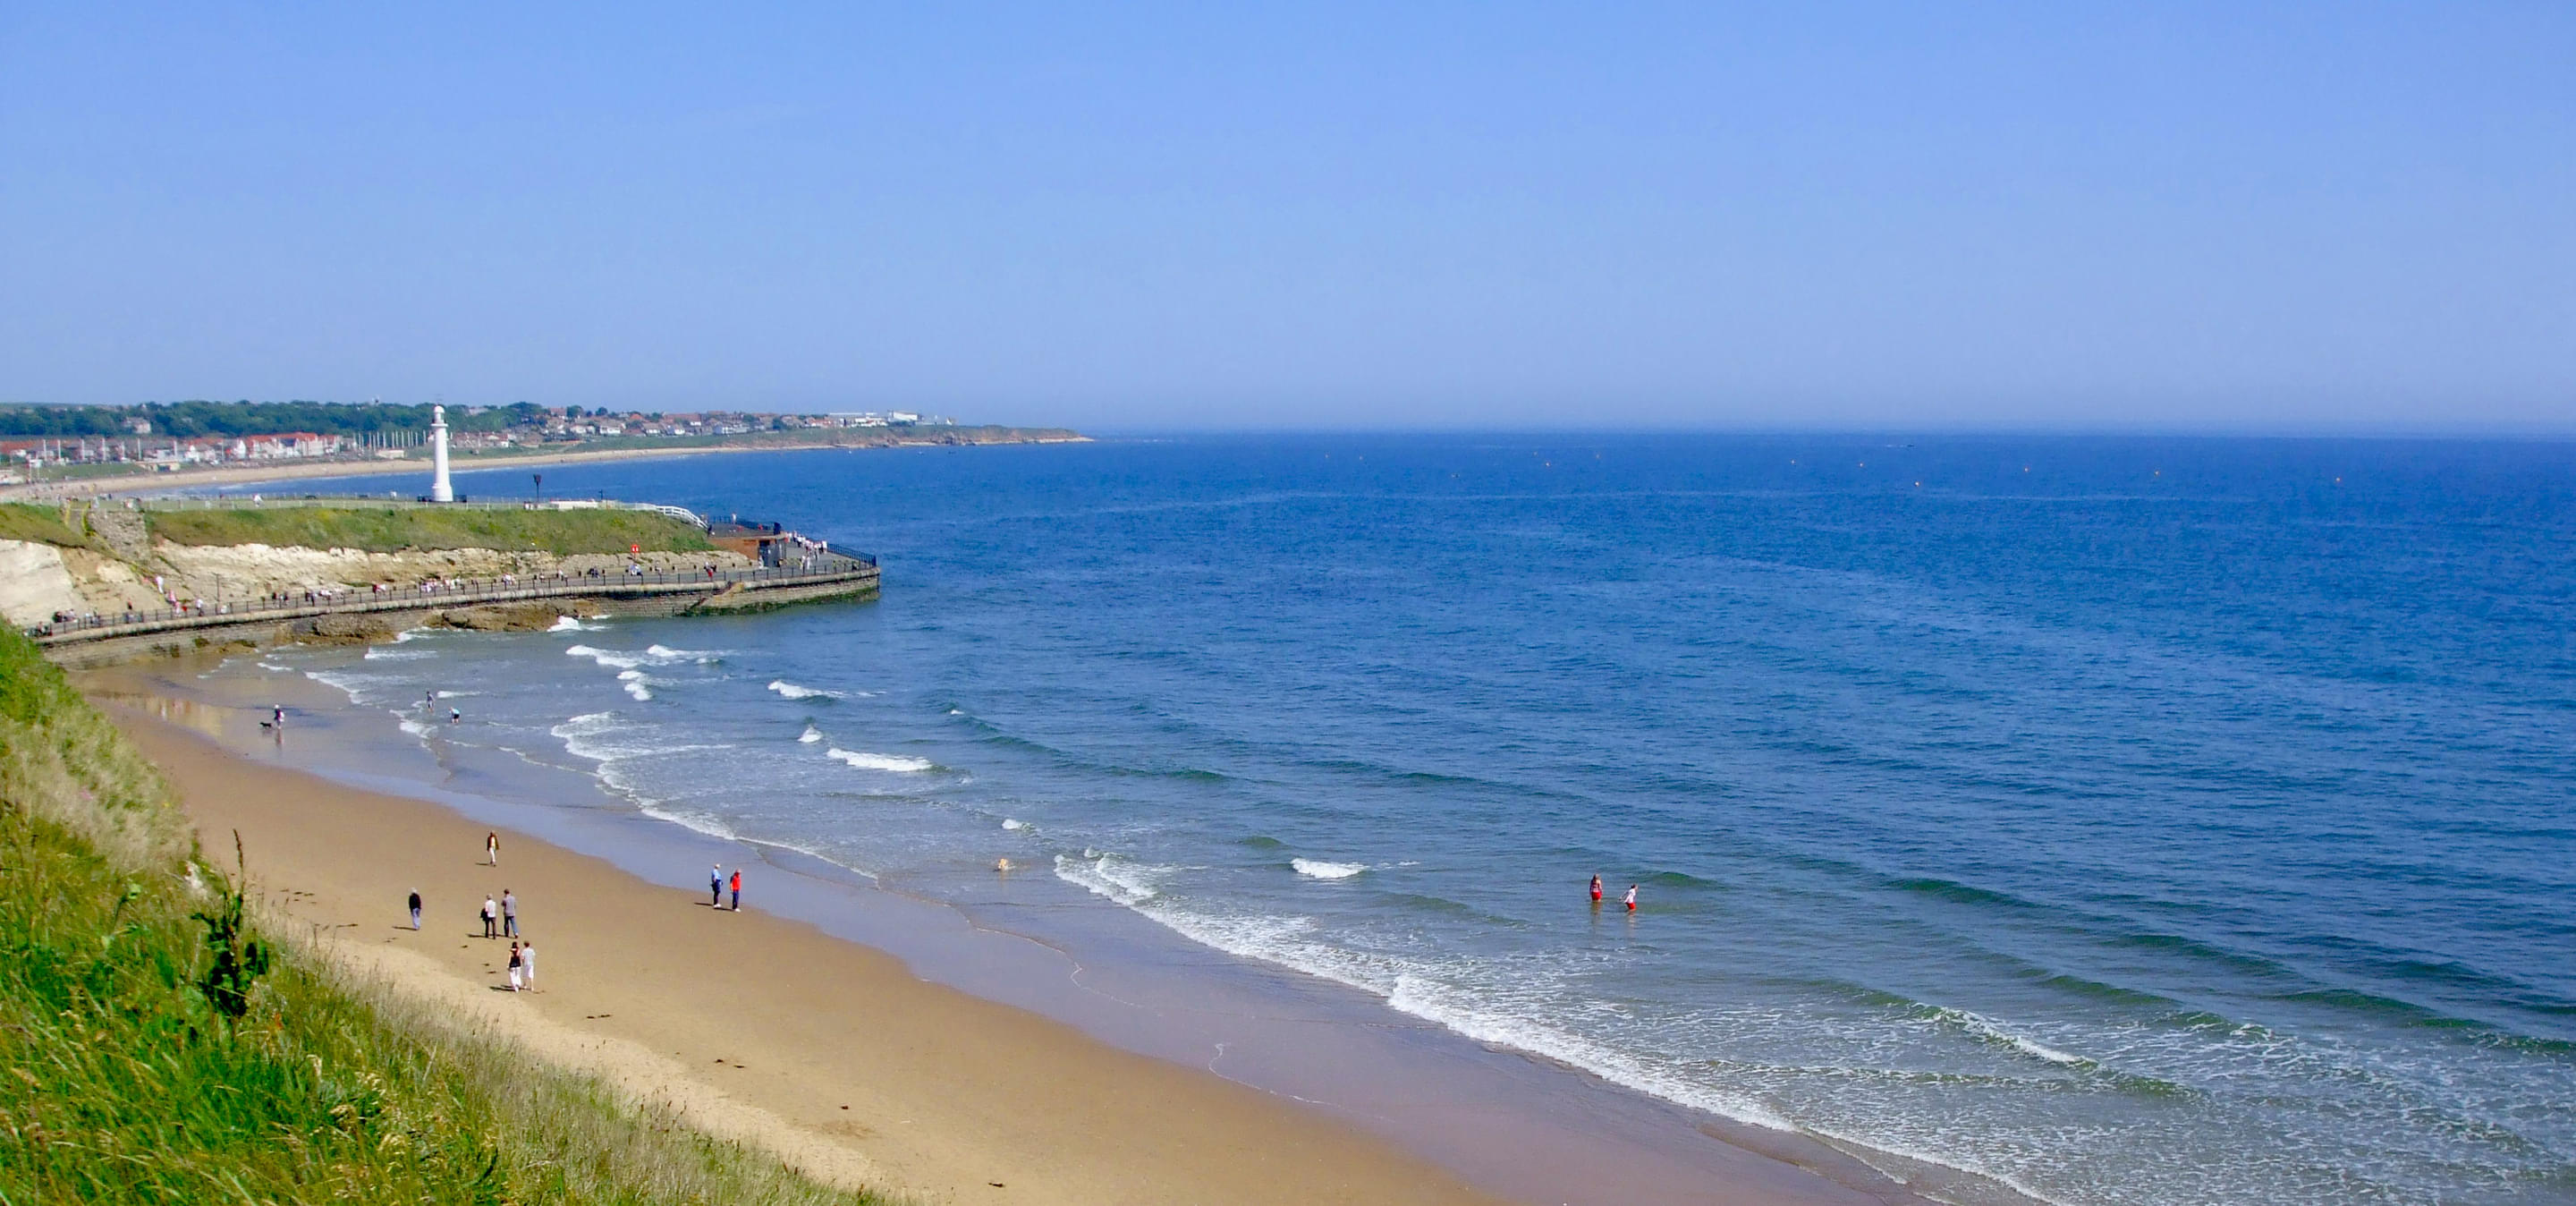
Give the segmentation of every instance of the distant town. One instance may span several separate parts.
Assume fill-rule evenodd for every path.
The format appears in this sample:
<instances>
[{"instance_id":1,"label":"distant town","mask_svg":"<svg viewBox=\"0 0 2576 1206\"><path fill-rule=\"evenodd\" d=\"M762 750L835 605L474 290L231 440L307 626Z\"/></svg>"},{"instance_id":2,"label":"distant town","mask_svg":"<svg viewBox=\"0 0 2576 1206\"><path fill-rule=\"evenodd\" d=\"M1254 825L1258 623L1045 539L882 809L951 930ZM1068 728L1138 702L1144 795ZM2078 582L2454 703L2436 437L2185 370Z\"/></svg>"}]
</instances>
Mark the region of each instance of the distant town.
<instances>
[{"instance_id":1,"label":"distant town","mask_svg":"<svg viewBox=\"0 0 2576 1206\"><path fill-rule=\"evenodd\" d=\"M184 402L115 406L0 405L0 484L313 461L402 461L424 453L433 412L430 404ZM454 452L471 457L747 446L803 446L819 444L1000 443L1080 438L1061 430L961 426L949 417L897 410L816 414L730 410L675 412L576 407L549 408L523 402L503 406L446 406Z\"/></svg>"}]
</instances>

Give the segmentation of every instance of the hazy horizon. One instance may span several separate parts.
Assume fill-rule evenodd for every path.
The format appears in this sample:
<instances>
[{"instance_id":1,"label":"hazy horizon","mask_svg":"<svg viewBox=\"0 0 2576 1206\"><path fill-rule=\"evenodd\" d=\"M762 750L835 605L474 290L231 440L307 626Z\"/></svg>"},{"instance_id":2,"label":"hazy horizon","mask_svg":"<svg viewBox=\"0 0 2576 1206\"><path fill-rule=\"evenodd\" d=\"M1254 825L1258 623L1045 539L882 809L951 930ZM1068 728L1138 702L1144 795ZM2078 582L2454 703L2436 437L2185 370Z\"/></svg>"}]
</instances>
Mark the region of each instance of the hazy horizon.
<instances>
[{"instance_id":1,"label":"hazy horizon","mask_svg":"<svg viewBox=\"0 0 2576 1206\"><path fill-rule=\"evenodd\" d=\"M1500 6L891 10L785 6L719 14L657 11L0 11L0 266L0 402L307 398L785 411L916 409L970 420L1108 431L1549 430L2518 436L2576 434L2576 9L2550 5L2170 6L2146 12L1846 3L1778 10Z\"/></svg>"}]
</instances>

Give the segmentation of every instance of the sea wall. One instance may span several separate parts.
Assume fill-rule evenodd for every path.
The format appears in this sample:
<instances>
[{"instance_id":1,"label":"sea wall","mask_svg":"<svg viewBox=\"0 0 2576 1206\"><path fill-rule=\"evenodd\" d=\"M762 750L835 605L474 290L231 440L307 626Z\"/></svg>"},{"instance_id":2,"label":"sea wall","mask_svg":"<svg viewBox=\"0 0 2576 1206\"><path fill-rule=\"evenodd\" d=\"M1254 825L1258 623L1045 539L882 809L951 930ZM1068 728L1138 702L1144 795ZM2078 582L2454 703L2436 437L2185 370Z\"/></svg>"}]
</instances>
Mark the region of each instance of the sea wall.
<instances>
[{"instance_id":1,"label":"sea wall","mask_svg":"<svg viewBox=\"0 0 2576 1206\"><path fill-rule=\"evenodd\" d=\"M667 616L758 611L811 602L867 600L878 594L878 572L871 568L827 581L780 583L735 582L711 589L624 589L497 602L436 602L388 601L362 609L315 609L305 614L246 616L233 621L218 615L188 627L50 644L44 650L47 659L67 669L88 669L149 658L177 656L234 646L243 648L302 642L371 642L419 627L452 627L491 630L544 628L559 616Z\"/></svg>"}]
</instances>

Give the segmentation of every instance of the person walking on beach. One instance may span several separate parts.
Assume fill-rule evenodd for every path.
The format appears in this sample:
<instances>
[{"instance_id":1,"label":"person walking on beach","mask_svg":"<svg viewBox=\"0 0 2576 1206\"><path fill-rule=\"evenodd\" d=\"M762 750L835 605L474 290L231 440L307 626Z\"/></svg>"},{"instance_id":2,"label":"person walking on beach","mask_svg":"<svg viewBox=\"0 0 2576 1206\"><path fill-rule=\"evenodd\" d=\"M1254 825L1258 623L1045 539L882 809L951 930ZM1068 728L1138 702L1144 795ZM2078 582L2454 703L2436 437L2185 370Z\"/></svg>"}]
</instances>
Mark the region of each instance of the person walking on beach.
<instances>
[{"instance_id":1,"label":"person walking on beach","mask_svg":"<svg viewBox=\"0 0 2576 1206\"><path fill-rule=\"evenodd\" d=\"M513 938L519 937L517 922L516 903L515 895L506 887L500 901L504 935Z\"/></svg>"},{"instance_id":2,"label":"person walking on beach","mask_svg":"<svg viewBox=\"0 0 2576 1206\"><path fill-rule=\"evenodd\" d=\"M1626 891L1623 903L1625 911L1632 913L1636 911L1638 886L1632 883Z\"/></svg>"},{"instance_id":3,"label":"person walking on beach","mask_svg":"<svg viewBox=\"0 0 2576 1206\"><path fill-rule=\"evenodd\" d=\"M412 928L417 932L421 927L422 899L417 890L413 890L408 897L408 908Z\"/></svg>"},{"instance_id":4,"label":"person walking on beach","mask_svg":"<svg viewBox=\"0 0 2576 1206\"><path fill-rule=\"evenodd\" d=\"M1603 903L1604 887L1601 878L1597 875L1591 878L1589 889L1590 901L1595 907Z\"/></svg>"},{"instance_id":5,"label":"person walking on beach","mask_svg":"<svg viewBox=\"0 0 2576 1206\"><path fill-rule=\"evenodd\" d=\"M731 911L739 911L742 882L742 872L738 867L733 873L730 881L731 895Z\"/></svg>"},{"instance_id":6,"label":"person walking on beach","mask_svg":"<svg viewBox=\"0 0 2576 1206\"><path fill-rule=\"evenodd\" d=\"M508 957L507 974L511 992L522 991L523 961L520 945L513 941Z\"/></svg>"},{"instance_id":7,"label":"person walking on beach","mask_svg":"<svg viewBox=\"0 0 2576 1206\"><path fill-rule=\"evenodd\" d=\"M487 939L498 937L496 926L498 914L498 907L495 901L487 894L480 913L483 925L483 937Z\"/></svg>"},{"instance_id":8,"label":"person walking on beach","mask_svg":"<svg viewBox=\"0 0 2576 1206\"><path fill-rule=\"evenodd\" d=\"M498 857L498 841L496 832L487 833L487 840L486 844L488 865L497 867Z\"/></svg>"},{"instance_id":9,"label":"person walking on beach","mask_svg":"<svg viewBox=\"0 0 2576 1206\"><path fill-rule=\"evenodd\" d=\"M710 908L721 908L723 900L724 877L720 864L710 867Z\"/></svg>"},{"instance_id":10,"label":"person walking on beach","mask_svg":"<svg viewBox=\"0 0 2576 1206\"><path fill-rule=\"evenodd\" d=\"M274 705L273 710L273 727L280 730L283 728L284 712L282 705Z\"/></svg>"},{"instance_id":11,"label":"person walking on beach","mask_svg":"<svg viewBox=\"0 0 2576 1206\"><path fill-rule=\"evenodd\" d=\"M532 993L537 991L535 982L536 978L533 942L522 943L520 952L521 968L526 990Z\"/></svg>"}]
</instances>

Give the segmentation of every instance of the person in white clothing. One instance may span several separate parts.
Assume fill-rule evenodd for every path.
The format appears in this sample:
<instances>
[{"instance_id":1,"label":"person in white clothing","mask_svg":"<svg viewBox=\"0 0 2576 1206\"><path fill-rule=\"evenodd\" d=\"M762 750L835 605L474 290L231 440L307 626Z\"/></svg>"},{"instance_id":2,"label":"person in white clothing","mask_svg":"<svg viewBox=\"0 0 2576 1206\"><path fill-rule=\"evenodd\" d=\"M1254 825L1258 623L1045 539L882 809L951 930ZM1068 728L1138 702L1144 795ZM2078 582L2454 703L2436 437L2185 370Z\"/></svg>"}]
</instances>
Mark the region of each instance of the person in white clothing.
<instances>
[{"instance_id":1,"label":"person in white clothing","mask_svg":"<svg viewBox=\"0 0 2576 1206\"><path fill-rule=\"evenodd\" d=\"M520 953L521 971L526 990L532 993L536 991L535 983L536 973L534 963L533 942L523 943Z\"/></svg>"}]
</instances>

